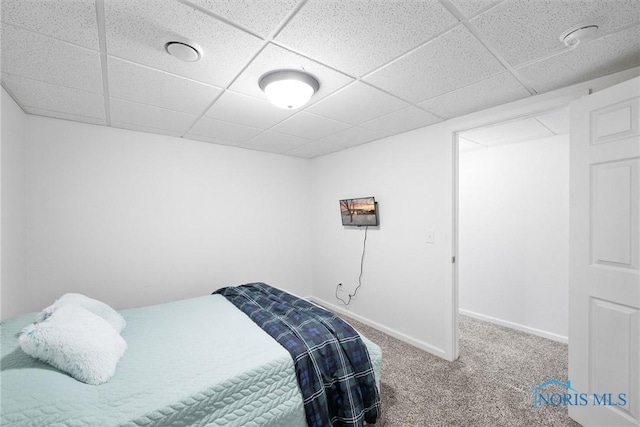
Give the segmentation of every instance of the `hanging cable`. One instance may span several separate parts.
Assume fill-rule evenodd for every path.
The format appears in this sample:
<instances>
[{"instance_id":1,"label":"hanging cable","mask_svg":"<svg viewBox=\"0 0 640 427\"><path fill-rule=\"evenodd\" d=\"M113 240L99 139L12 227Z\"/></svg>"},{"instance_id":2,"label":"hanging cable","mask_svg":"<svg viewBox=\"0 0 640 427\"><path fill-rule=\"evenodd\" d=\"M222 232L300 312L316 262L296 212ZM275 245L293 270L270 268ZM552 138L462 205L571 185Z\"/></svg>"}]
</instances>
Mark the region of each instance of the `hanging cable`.
<instances>
[{"instance_id":1,"label":"hanging cable","mask_svg":"<svg viewBox=\"0 0 640 427\"><path fill-rule=\"evenodd\" d=\"M355 290L353 294L348 294L348 300L345 300L338 296L338 290L342 285L342 283L339 283L336 288L335 295L338 300L342 302L345 306L349 306L353 298L355 298L359 289L362 285L363 266L366 248L367 235L368 231L368 226L365 226L365 230L363 243L363 247L360 265L360 272L358 280L358 285Z\"/></svg>"}]
</instances>

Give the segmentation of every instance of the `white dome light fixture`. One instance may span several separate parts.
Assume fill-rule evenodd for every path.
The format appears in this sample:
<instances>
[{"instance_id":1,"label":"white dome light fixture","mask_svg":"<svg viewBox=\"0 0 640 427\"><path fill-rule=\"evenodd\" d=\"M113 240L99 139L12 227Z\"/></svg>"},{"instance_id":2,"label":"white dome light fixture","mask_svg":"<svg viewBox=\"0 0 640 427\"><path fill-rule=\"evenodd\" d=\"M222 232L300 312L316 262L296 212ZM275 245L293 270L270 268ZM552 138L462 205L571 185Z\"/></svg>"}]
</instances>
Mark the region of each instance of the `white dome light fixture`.
<instances>
[{"instance_id":1,"label":"white dome light fixture","mask_svg":"<svg viewBox=\"0 0 640 427\"><path fill-rule=\"evenodd\" d=\"M171 40L165 44L165 48L166 52L180 60L184 62L196 62L200 60L203 55L202 50L199 45L185 39L180 39L178 40Z\"/></svg>"},{"instance_id":2,"label":"white dome light fixture","mask_svg":"<svg viewBox=\"0 0 640 427\"><path fill-rule=\"evenodd\" d=\"M259 86L264 92L271 103L280 108L287 109L295 109L304 106L319 89L319 83L317 79L311 75L301 71L288 69L272 71L265 74L259 79Z\"/></svg>"}]
</instances>

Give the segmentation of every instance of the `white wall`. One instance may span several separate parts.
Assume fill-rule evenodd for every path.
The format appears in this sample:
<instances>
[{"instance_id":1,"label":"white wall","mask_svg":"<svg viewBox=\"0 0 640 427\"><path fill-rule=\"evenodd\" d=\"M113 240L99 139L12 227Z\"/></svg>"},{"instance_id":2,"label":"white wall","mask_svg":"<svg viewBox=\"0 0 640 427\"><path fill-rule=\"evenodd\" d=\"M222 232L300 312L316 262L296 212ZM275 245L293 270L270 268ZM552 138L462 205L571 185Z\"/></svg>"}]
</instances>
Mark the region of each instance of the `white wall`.
<instances>
[{"instance_id":1,"label":"white wall","mask_svg":"<svg viewBox=\"0 0 640 427\"><path fill-rule=\"evenodd\" d=\"M310 181L309 160L281 156L162 136L28 115L26 139L26 283L25 290L29 299L14 310L20 312L40 310L64 292L81 292L105 301L119 309L207 294L220 287L254 281L264 281L303 295L310 294L310 220L308 210Z\"/></svg>"},{"instance_id":2,"label":"white wall","mask_svg":"<svg viewBox=\"0 0 640 427\"><path fill-rule=\"evenodd\" d=\"M427 127L314 159L314 192L317 202L313 249L314 261L313 294L319 302L347 312L352 316L449 360L458 358L457 329L458 297L454 279L456 269L451 257L456 253L454 230L454 168L453 143L455 132L466 130L561 107L590 90L599 90L638 75L639 69L635 68L623 72L446 121ZM362 230L343 229L340 222L338 203L339 198L375 195L380 207L380 228L370 229L364 268L363 285L356 299L348 309L341 307L334 294L337 283L343 282L346 293L353 292L359 271ZM426 231L435 231L435 244L426 243Z\"/></svg>"},{"instance_id":3,"label":"white wall","mask_svg":"<svg viewBox=\"0 0 640 427\"><path fill-rule=\"evenodd\" d=\"M337 283L343 283L342 299L354 292L358 280L364 228L342 227L339 209L339 199L373 195L378 203L380 226L369 228L361 288L349 308L350 314L374 324L384 330L437 354L444 355L441 345L444 341L445 321L442 315L446 278L450 273L450 254L445 249L451 238L446 226L449 212L442 204L452 189L443 185L442 178L450 173L446 159L450 156L450 147L444 144L445 129L444 125L436 125L316 159L314 163L316 210L314 245L314 282L313 294L320 303L342 307L334 295ZM435 244L426 244L426 230L435 230Z\"/></svg>"},{"instance_id":4,"label":"white wall","mask_svg":"<svg viewBox=\"0 0 640 427\"><path fill-rule=\"evenodd\" d=\"M461 312L542 335L566 341L568 332L569 184L569 135L559 136L461 153L459 163L459 228L459 305Z\"/></svg>"},{"instance_id":5,"label":"white wall","mask_svg":"<svg viewBox=\"0 0 640 427\"><path fill-rule=\"evenodd\" d=\"M375 195L380 205L381 228L370 230L362 289L350 309L351 313L449 360L455 358L457 300L453 277L453 133L517 116L539 105L558 107L558 99L594 88L606 87L637 75L638 68L554 92L526 99L308 161L114 129L89 126L30 116L27 161L28 289L33 300L19 311L37 310L60 292L82 288L120 308L206 292L222 284L256 280L270 281L302 295L312 294L325 302L337 303L332 294L340 281L350 293L357 280L362 234L357 230L344 230L339 222L339 198ZM264 199L263 216L254 212L250 198ZM435 244L424 243L426 230L435 231ZM314 209L299 209L302 199ZM312 289L300 283L313 279Z\"/></svg>"},{"instance_id":6,"label":"white wall","mask_svg":"<svg viewBox=\"0 0 640 427\"><path fill-rule=\"evenodd\" d=\"M26 115L17 105L4 89L1 89L1 106L2 121L0 149L2 153L1 158L1 243L1 314L2 318L12 316L20 312L20 308L26 304L27 296L25 285L25 167L24 136Z\"/></svg>"}]
</instances>

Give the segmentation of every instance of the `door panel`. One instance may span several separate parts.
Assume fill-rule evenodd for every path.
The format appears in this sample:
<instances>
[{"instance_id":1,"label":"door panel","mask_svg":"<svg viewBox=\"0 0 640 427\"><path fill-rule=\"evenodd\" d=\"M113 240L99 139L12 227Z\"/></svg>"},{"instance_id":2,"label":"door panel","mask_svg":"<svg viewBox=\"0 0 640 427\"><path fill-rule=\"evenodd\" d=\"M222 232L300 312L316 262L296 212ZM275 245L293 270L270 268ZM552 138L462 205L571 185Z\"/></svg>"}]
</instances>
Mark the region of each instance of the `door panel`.
<instances>
[{"instance_id":1,"label":"door panel","mask_svg":"<svg viewBox=\"0 0 640 427\"><path fill-rule=\"evenodd\" d=\"M569 415L584 426L640 426L640 420L640 189L640 145L639 122L640 78L636 78L571 103L570 182L571 211L570 216L570 299L569 322L569 378L577 391L588 395L588 406L569 406ZM612 399L604 399L610 392Z\"/></svg>"},{"instance_id":2,"label":"door panel","mask_svg":"<svg viewBox=\"0 0 640 427\"><path fill-rule=\"evenodd\" d=\"M633 196L638 194L637 181L638 166L639 162L635 160L602 163L592 166L590 175L592 180L591 187L591 242L592 264L609 265L638 270L638 234L631 231L638 227L637 201Z\"/></svg>"}]
</instances>

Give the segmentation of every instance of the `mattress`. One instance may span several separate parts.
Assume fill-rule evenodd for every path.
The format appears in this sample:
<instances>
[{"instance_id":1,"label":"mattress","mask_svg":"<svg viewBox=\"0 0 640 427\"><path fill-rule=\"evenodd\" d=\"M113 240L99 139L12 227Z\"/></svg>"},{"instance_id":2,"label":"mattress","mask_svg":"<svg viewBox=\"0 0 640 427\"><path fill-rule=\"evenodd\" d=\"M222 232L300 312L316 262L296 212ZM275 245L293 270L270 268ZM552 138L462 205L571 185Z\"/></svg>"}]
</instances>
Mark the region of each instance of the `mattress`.
<instances>
[{"instance_id":1,"label":"mattress","mask_svg":"<svg viewBox=\"0 0 640 427\"><path fill-rule=\"evenodd\" d=\"M212 295L159 305L120 311L128 324L122 335L128 345L127 351L119 363L114 377L106 384L93 386L82 383L55 369L24 354L19 347L17 337L22 328L34 320L35 314L22 315L2 323L1 372L1 409L0 424L4 426L113 426L282 426L293 427L306 425L302 398L297 385L293 362L287 351L222 296ZM380 348L363 337L371 357L379 387L381 360Z\"/></svg>"}]
</instances>

